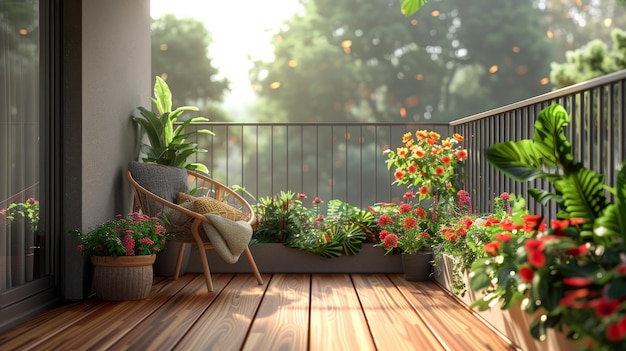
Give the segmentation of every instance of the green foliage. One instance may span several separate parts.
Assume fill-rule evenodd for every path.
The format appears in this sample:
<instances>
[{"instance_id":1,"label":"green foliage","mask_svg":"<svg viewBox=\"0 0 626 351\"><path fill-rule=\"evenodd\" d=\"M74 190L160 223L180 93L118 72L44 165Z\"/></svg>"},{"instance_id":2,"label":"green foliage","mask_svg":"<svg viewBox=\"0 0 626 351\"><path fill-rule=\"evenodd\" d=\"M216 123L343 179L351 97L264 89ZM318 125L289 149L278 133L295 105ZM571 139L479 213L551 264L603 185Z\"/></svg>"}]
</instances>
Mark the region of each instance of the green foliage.
<instances>
[{"instance_id":1,"label":"green foliage","mask_svg":"<svg viewBox=\"0 0 626 351\"><path fill-rule=\"evenodd\" d=\"M589 80L604 75L621 70L626 68L626 32L618 28L614 28L611 32L612 50L609 50L608 45L599 39L595 39L580 48L566 53L566 62L560 63L553 62L551 65L551 80L555 84L555 88L560 88Z\"/></svg>"},{"instance_id":2,"label":"green foliage","mask_svg":"<svg viewBox=\"0 0 626 351\"><path fill-rule=\"evenodd\" d=\"M253 243L281 242L290 247L311 252L327 258L337 257L343 254L348 255L354 255L360 252L361 246L366 237L366 231L374 225L374 216L368 212L339 200L331 200L328 204L327 217L320 213L319 208L320 198L313 199L313 208L306 208L302 202L306 195L287 191L280 191L276 196L261 198L255 208L255 212L258 217L258 224L253 233Z\"/></svg>"},{"instance_id":3,"label":"green foliage","mask_svg":"<svg viewBox=\"0 0 626 351\"><path fill-rule=\"evenodd\" d=\"M306 1L303 14L294 15L274 38L274 62L256 62L249 75L261 100L257 112L262 121L346 121L365 122L440 121L454 119L548 91L549 87L538 83L549 74L550 46L539 24L539 16L531 1L495 2L490 0L460 1L432 1L427 4L440 15L434 16L428 11L419 11L409 18L400 16L396 1L354 0L339 1L327 0ZM512 38L521 51L511 55ZM489 73L488 68L497 65L498 73ZM412 0L404 6L421 4Z\"/></svg>"},{"instance_id":4,"label":"green foliage","mask_svg":"<svg viewBox=\"0 0 626 351\"><path fill-rule=\"evenodd\" d=\"M28 220L32 227L33 231L37 231L39 220L39 200L32 198L28 198L25 202L15 203L11 203L7 208L0 210L0 215L5 216L6 220L13 221L18 216Z\"/></svg>"},{"instance_id":5,"label":"green foliage","mask_svg":"<svg viewBox=\"0 0 626 351\"><path fill-rule=\"evenodd\" d=\"M197 111L197 107L187 106L179 107L172 111L172 95L166 82L161 78L157 76L155 81L153 103L156 105L159 115L143 107L138 107L140 115L132 118L142 126L148 137L149 144L142 144L141 150L146 156L142 161L172 166L183 167L208 173L208 169L205 165L197 163L189 163L187 159L199 152L206 152L207 150L199 148L198 144L186 141L197 134L203 134L214 135L214 133L206 129L199 129L184 133L184 128L194 122L205 122L209 119L202 117L196 117L187 119L179 125L175 125L184 111Z\"/></svg>"},{"instance_id":6,"label":"green foliage","mask_svg":"<svg viewBox=\"0 0 626 351\"><path fill-rule=\"evenodd\" d=\"M626 348L626 307L623 303L626 297L626 169L623 165L618 173L616 189L604 184L604 176L585 168L574 160L564 129L569 124L569 117L561 105L553 105L541 111L535 124L534 140L517 143L510 142L494 145L487 150L487 159L494 166L512 178L523 181L539 177L548 179L555 189L554 193L537 189L530 192L536 199L542 201L555 201L561 210L558 215L559 220L551 220L547 231L538 216L526 216L524 226L507 228L512 232L522 230L525 234L516 239L500 237L484 246L487 257L477 260L471 268L470 283L473 289L486 295L473 305L483 310L499 303L504 310L518 301L528 313L537 316L529 326L530 332L536 339L542 340L550 327L560 332L566 329L568 338L585 342L593 350L613 350ZM528 167L522 167L518 161L528 156ZM607 196L607 192L613 195L613 203Z\"/></svg>"},{"instance_id":7,"label":"green foliage","mask_svg":"<svg viewBox=\"0 0 626 351\"><path fill-rule=\"evenodd\" d=\"M536 178L545 178L551 181L555 189L554 193L543 190L534 190L529 192L538 201L544 203L548 200L555 200L561 210L558 217L563 219L582 218L585 222L581 235L590 237L594 221L604 212L609 203L604 193L604 177L588 169L583 168L581 164L574 162L570 144L565 135L565 128L569 123L569 116L562 106L554 104L540 112L535 123L535 134L533 140L512 141L493 145L486 150L486 157L492 166L498 169L511 178L521 182L532 180Z\"/></svg>"},{"instance_id":8,"label":"green foliage","mask_svg":"<svg viewBox=\"0 0 626 351\"><path fill-rule=\"evenodd\" d=\"M427 3L427 0L403 0L401 4L401 10L404 15L408 17L412 15L416 12L423 6Z\"/></svg>"},{"instance_id":9,"label":"green foliage","mask_svg":"<svg viewBox=\"0 0 626 351\"><path fill-rule=\"evenodd\" d=\"M177 93L173 101L174 105L179 106L190 104L199 105L202 109L210 103L221 102L225 93L229 90L230 82L226 78L218 79L219 70L213 66L209 50L212 43L212 37L202 22L196 19L188 17L184 18L177 18L173 15L168 14L152 20L151 35L152 75L166 78L172 90Z\"/></svg>"},{"instance_id":10,"label":"green foliage","mask_svg":"<svg viewBox=\"0 0 626 351\"><path fill-rule=\"evenodd\" d=\"M170 237L166 232L165 228L161 225L158 219L150 217L146 215L137 213L131 213L125 216L119 215L116 219L107 221L95 227L87 233L83 233L78 230L72 230L71 232L80 242L77 248L82 254L90 256L94 255L99 256L131 256L156 254L165 248L166 240Z\"/></svg>"}]
</instances>

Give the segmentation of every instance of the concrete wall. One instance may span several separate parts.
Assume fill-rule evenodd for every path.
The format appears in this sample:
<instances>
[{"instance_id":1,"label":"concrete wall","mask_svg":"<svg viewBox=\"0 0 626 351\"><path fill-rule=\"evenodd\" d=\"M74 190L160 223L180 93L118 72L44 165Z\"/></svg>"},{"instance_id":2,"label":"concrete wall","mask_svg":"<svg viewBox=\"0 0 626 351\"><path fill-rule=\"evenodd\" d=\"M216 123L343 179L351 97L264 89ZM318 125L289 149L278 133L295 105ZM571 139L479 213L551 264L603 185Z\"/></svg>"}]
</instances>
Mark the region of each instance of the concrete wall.
<instances>
[{"instance_id":1,"label":"concrete wall","mask_svg":"<svg viewBox=\"0 0 626 351\"><path fill-rule=\"evenodd\" d=\"M76 63L67 66L64 75L67 85L74 88L65 90L64 104L66 109L64 132L68 137L64 154L68 160L75 160L65 164L67 173L64 213L66 229L79 228L86 230L119 213L125 213L130 210L131 194L124 172L129 161L137 158L137 129L131 118L137 105L150 106L151 85L150 62L150 0L109 0L105 1L87 0L70 0L66 3L79 2L82 8L80 18L68 18L72 10L70 5L65 18L65 26L75 28L67 30L66 37L74 40L81 48L79 53L74 52L77 48L65 48L65 56L71 55ZM83 298L89 290L89 280L90 272L86 272L83 258L75 252L74 242L69 238L65 247L65 297L70 300ZM79 119L81 123L70 123Z\"/></svg>"}]
</instances>

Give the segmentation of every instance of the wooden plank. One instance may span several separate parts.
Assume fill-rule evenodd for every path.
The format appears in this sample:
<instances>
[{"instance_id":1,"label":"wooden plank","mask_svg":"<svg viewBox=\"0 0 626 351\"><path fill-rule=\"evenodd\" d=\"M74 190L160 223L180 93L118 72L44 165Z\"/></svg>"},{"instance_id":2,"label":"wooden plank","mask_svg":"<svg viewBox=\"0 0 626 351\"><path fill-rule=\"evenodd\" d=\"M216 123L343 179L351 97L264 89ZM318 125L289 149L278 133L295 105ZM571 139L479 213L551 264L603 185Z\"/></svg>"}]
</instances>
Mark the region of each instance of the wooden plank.
<instances>
[{"instance_id":1,"label":"wooden plank","mask_svg":"<svg viewBox=\"0 0 626 351\"><path fill-rule=\"evenodd\" d=\"M432 281L416 282L408 282L400 275L390 275L391 279L421 317L433 331L440 341L449 350L517 350L510 341L506 340L480 320L466 307L462 305Z\"/></svg>"},{"instance_id":2,"label":"wooden plank","mask_svg":"<svg viewBox=\"0 0 626 351\"><path fill-rule=\"evenodd\" d=\"M310 289L310 274L275 274L270 282L244 345L243 350L261 351L266 350L307 350L308 343Z\"/></svg>"},{"instance_id":3,"label":"wooden plank","mask_svg":"<svg viewBox=\"0 0 626 351\"><path fill-rule=\"evenodd\" d=\"M314 274L312 277L311 298L310 351L343 350L356 350L363 351L376 349L351 278L348 274Z\"/></svg>"},{"instance_id":4,"label":"wooden plank","mask_svg":"<svg viewBox=\"0 0 626 351\"><path fill-rule=\"evenodd\" d=\"M213 276L214 292L207 292L206 281L203 275L197 275L191 283L186 285L182 290L170 299L157 310L145 318L130 331L117 340L110 350L169 350L173 349L199 318L202 314L212 303L233 278L232 274L218 274Z\"/></svg>"},{"instance_id":5,"label":"wooden plank","mask_svg":"<svg viewBox=\"0 0 626 351\"><path fill-rule=\"evenodd\" d=\"M83 350L92 348L105 349L112 346L121 336L130 331L144 319L160 307L191 281L197 275L186 275L175 281L164 281L164 284L158 284L154 286L149 298L143 300L115 302L106 302L104 307L99 309L97 313L92 313L78 322L73 324L37 346L37 349L46 350Z\"/></svg>"},{"instance_id":6,"label":"wooden plank","mask_svg":"<svg viewBox=\"0 0 626 351\"><path fill-rule=\"evenodd\" d=\"M431 351L444 349L437 339L429 330L427 326L404 297L387 277L381 274L373 275L353 275L352 278L372 333L377 350L390 350L394 351L403 350L427 350Z\"/></svg>"},{"instance_id":7,"label":"wooden plank","mask_svg":"<svg viewBox=\"0 0 626 351\"><path fill-rule=\"evenodd\" d=\"M271 276L263 274L264 285L259 285L255 277L251 274L238 274L221 292L215 300L190 329L176 346L175 350L237 350L241 349L264 294Z\"/></svg>"},{"instance_id":8,"label":"wooden plank","mask_svg":"<svg viewBox=\"0 0 626 351\"><path fill-rule=\"evenodd\" d=\"M47 311L20 325L20 326L0 335L0 343L2 350L24 350L38 345L75 323L95 312L105 304L99 300L93 299L88 301L70 304Z\"/></svg>"}]
</instances>

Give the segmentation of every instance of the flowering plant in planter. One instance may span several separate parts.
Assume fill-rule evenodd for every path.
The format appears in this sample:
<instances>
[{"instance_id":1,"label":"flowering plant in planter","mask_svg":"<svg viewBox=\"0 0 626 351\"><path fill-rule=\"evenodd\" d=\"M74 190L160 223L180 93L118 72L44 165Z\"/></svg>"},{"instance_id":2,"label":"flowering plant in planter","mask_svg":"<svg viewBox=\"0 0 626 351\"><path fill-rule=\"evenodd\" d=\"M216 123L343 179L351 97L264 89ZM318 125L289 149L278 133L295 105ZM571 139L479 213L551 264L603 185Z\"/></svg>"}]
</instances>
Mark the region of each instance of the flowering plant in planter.
<instances>
[{"instance_id":1,"label":"flowering plant in planter","mask_svg":"<svg viewBox=\"0 0 626 351\"><path fill-rule=\"evenodd\" d=\"M471 212L471 201L467 192L461 190L457 193L458 201L457 207L450 212L446 213L445 218L447 218L439 228L435 240L435 253L436 263L440 262L444 253L452 256L452 289L455 294L463 296L467 290L462 273L470 269L475 261L485 256L483 245L492 241L503 232L512 229L514 218L518 221L526 212L525 207L526 203L523 198L505 192L493 200L493 213L478 215Z\"/></svg>"},{"instance_id":2,"label":"flowering plant in planter","mask_svg":"<svg viewBox=\"0 0 626 351\"><path fill-rule=\"evenodd\" d=\"M551 219L549 229L545 229L540 216L528 216L512 230L523 230L526 234L515 239L504 235L485 245L484 249L490 257L475 261L469 281L473 289L486 292L485 297L474 304L482 309L501 303L502 308L512 307L516 301L521 301L521 307L531 314L539 313L530 326L530 333L539 340L543 339L548 327L566 333L569 338L582 342L593 350L611 350L626 349L626 221L626 167L620 167L615 188L604 185L604 176L574 162L570 144L565 135L564 127L570 122L564 107L553 105L541 111L536 122L534 139L497 144L487 149L487 159L495 167L519 182L541 177L548 179L554 187L554 192L530 188L529 193L538 201L555 201L560 209L557 219ZM610 200L607 196L607 191L613 195Z\"/></svg>"},{"instance_id":3,"label":"flowering plant in planter","mask_svg":"<svg viewBox=\"0 0 626 351\"><path fill-rule=\"evenodd\" d=\"M399 147L394 151L390 149L384 151L388 158L386 161L388 169L393 169L394 184L405 187L415 195L416 204L424 208L429 215L426 219L430 220L431 233L435 231L441 219L440 214L447 211L447 207L454 206L454 196L460 187L463 174L463 164L467 157L467 151L460 144L465 138L456 132L452 137L442 139L438 132L423 130L417 130L414 137L412 133L404 133L402 140L403 146Z\"/></svg>"},{"instance_id":4,"label":"flowering plant in planter","mask_svg":"<svg viewBox=\"0 0 626 351\"><path fill-rule=\"evenodd\" d=\"M77 248L82 254L90 256L126 256L149 255L156 254L164 249L168 236L165 229L159 221L159 219L135 212L124 216L118 215L116 219L107 221L97 226L87 233L83 233L77 230L73 230L72 234L79 239L80 243Z\"/></svg>"},{"instance_id":5,"label":"flowering plant in planter","mask_svg":"<svg viewBox=\"0 0 626 351\"><path fill-rule=\"evenodd\" d=\"M416 202L411 201L416 196L410 191L404 194L405 202L399 204L385 203L372 206L370 210L373 214L377 215L377 223L380 229L379 234L380 243L374 245L384 247L387 254L397 249L408 254L416 253L422 249L432 247L432 242L431 223L428 212Z\"/></svg>"}]
</instances>

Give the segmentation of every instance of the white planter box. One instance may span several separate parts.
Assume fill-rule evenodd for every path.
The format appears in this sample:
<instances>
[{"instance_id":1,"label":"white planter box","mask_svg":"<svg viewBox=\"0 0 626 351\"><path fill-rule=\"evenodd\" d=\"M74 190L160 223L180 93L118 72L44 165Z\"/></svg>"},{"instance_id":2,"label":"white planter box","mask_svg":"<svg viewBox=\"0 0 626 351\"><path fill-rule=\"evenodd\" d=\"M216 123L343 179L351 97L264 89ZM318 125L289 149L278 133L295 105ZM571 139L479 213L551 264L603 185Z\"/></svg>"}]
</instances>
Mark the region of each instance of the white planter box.
<instances>
[{"instance_id":1,"label":"white planter box","mask_svg":"<svg viewBox=\"0 0 626 351\"><path fill-rule=\"evenodd\" d=\"M370 243L364 243L359 254L352 256L342 256L335 258L326 258L304 251L287 247L279 243L272 243L268 244L258 244L251 247L251 251L260 273L403 273L401 255L384 255L384 248L375 247ZM250 273L251 269L246 258L243 254L237 263L229 264L223 261L214 250L208 250L207 254L210 268L212 273ZM201 273L202 269L197 249L193 247L187 272Z\"/></svg>"}]
</instances>

